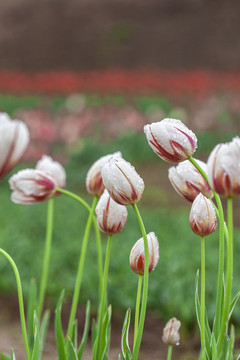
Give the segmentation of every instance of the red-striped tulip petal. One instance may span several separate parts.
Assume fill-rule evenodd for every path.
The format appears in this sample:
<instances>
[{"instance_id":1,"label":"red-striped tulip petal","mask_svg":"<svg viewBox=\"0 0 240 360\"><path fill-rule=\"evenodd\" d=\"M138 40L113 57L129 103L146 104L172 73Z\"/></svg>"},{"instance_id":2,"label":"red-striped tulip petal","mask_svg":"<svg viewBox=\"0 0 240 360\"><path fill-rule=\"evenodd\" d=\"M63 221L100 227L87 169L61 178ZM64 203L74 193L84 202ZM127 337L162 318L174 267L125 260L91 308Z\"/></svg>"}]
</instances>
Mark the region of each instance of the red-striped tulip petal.
<instances>
[{"instance_id":1,"label":"red-striped tulip petal","mask_svg":"<svg viewBox=\"0 0 240 360\"><path fill-rule=\"evenodd\" d=\"M175 318L170 319L167 323L163 330L163 334L162 339L165 344L170 345L179 345L180 339L180 335L179 331L181 324L181 322L174 317Z\"/></svg>"},{"instance_id":2,"label":"red-striped tulip petal","mask_svg":"<svg viewBox=\"0 0 240 360\"><path fill-rule=\"evenodd\" d=\"M55 180L58 188L65 188L66 182L66 174L65 170L62 165L58 162L53 160L50 156L43 155L41 159L37 162L36 167L37 170L40 170L47 173L52 176Z\"/></svg>"},{"instance_id":3,"label":"red-striped tulip petal","mask_svg":"<svg viewBox=\"0 0 240 360\"><path fill-rule=\"evenodd\" d=\"M210 187L205 179L189 160L185 160L174 167L171 167L168 172L168 176L170 181L177 193L178 193L183 197L192 203L196 197L200 192L208 198L212 198L213 194ZM203 170L206 174L207 170L207 167L205 163L199 160L196 160L198 164Z\"/></svg>"},{"instance_id":4,"label":"red-striped tulip petal","mask_svg":"<svg viewBox=\"0 0 240 360\"><path fill-rule=\"evenodd\" d=\"M134 167L128 162L121 158L117 158L113 157L103 167L101 172L102 176L103 182L105 186L113 200L122 205L130 205L135 203L139 201L142 195L144 188L144 183L142 179L136 171Z\"/></svg>"},{"instance_id":5,"label":"red-striped tulip petal","mask_svg":"<svg viewBox=\"0 0 240 360\"><path fill-rule=\"evenodd\" d=\"M229 198L233 198L240 195L240 137L235 137L232 141L224 144L219 144L214 148L209 157L207 164L208 171L209 181L212 187L218 194Z\"/></svg>"},{"instance_id":6,"label":"red-striped tulip petal","mask_svg":"<svg viewBox=\"0 0 240 360\"><path fill-rule=\"evenodd\" d=\"M136 242L131 251L129 259L132 270L136 273L140 275L144 275L145 251L144 253L144 242L143 237ZM159 245L158 240L154 232L152 232L147 235L148 244L149 262L149 273L154 270L158 263L159 259Z\"/></svg>"},{"instance_id":7,"label":"red-striped tulip petal","mask_svg":"<svg viewBox=\"0 0 240 360\"><path fill-rule=\"evenodd\" d=\"M116 234L122 231L126 223L127 217L127 210L125 206L117 204L110 196L106 189L101 196L97 205L96 210L97 222L99 227L102 232L109 234Z\"/></svg>"},{"instance_id":8,"label":"red-striped tulip petal","mask_svg":"<svg viewBox=\"0 0 240 360\"><path fill-rule=\"evenodd\" d=\"M200 193L195 199L192 204L191 210L190 212L189 221L192 231L196 234L200 236L206 236L210 234L215 231L217 224L217 220L215 210L210 200Z\"/></svg>"},{"instance_id":9,"label":"red-striped tulip petal","mask_svg":"<svg viewBox=\"0 0 240 360\"><path fill-rule=\"evenodd\" d=\"M190 130L179 120L167 118L161 121L149 124L144 127L144 131L147 138L149 144L153 150L159 157L168 162L178 163L185 160L195 152L197 145L197 139L194 133Z\"/></svg>"}]
</instances>

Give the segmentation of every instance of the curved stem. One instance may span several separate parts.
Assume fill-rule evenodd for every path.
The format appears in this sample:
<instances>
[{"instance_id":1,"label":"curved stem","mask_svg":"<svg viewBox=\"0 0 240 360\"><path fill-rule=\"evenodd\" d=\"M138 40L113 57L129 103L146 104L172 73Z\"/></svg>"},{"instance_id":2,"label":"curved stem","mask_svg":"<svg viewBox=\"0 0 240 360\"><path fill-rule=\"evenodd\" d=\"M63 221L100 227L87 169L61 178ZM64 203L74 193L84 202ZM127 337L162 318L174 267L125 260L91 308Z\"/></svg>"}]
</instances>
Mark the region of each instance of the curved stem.
<instances>
[{"instance_id":1,"label":"curved stem","mask_svg":"<svg viewBox=\"0 0 240 360\"><path fill-rule=\"evenodd\" d=\"M2 253L7 259L10 263L13 269L15 275L17 286L18 295L19 307L20 315L22 330L23 339L27 358L27 360L30 360L31 356L30 355L30 351L29 347L27 331L26 326L24 309L23 298L21 282L20 276L16 265L14 261L9 254L2 249L0 247L0 253Z\"/></svg>"},{"instance_id":2,"label":"curved stem","mask_svg":"<svg viewBox=\"0 0 240 360\"><path fill-rule=\"evenodd\" d=\"M216 311L213 330L216 339L218 339L222 320L223 290L224 266L224 230L226 234L226 227L224 219L224 215L221 200L218 194L211 188L213 192L217 205L218 209L219 229L219 252L218 275L217 285L216 306ZM196 161L196 160L189 156L189 160L196 168L201 174L210 186L208 178L206 173L202 169Z\"/></svg>"},{"instance_id":3,"label":"curved stem","mask_svg":"<svg viewBox=\"0 0 240 360\"><path fill-rule=\"evenodd\" d=\"M104 270L103 276L102 289L100 307L99 316L97 324L98 325L97 346L97 354L96 359L101 359L102 353L101 355L101 350L102 330L102 325L104 314L104 313L106 306L106 300L108 273L110 259L112 235L109 235L108 238L107 248L106 252Z\"/></svg>"},{"instance_id":4,"label":"curved stem","mask_svg":"<svg viewBox=\"0 0 240 360\"><path fill-rule=\"evenodd\" d=\"M98 264L99 284L99 296L101 296L102 279L103 269L102 258L102 254L101 237L99 228L98 228L95 216L94 215L93 220L94 227L96 238L97 247L98 259ZM91 208L90 207L81 197L70 191L63 189L57 188L57 191L63 194L68 196L77 201L84 206L86 210L90 213L91 212Z\"/></svg>"},{"instance_id":5,"label":"curved stem","mask_svg":"<svg viewBox=\"0 0 240 360\"><path fill-rule=\"evenodd\" d=\"M94 197L91 210L89 214L89 215L86 226L82 245L81 250L79 261L77 274L74 291L71 309L68 326L67 334L72 340L72 335L74 322L79 298L83 271L86 254L86 252L88 241L91 225L94 215L95 208L97 203L98 199L97 197Z\"/></svg>"},{"instance_id":6,"label":"curved stem","mask_svg":"<svg viewBox=\"0 0 240 360\"><path fill-rule=\"evenodd\" d=\"M168 350L167 360L171 360L172 354L172 345L169 345Z\"/></svg>"},{"instance_id":7,"label":"curved stem","mask_svg":"<svg viewBox=\"0 0 240 360\"><path fill-rule=\"evenodd\" d=\"M205 346L205 239L203 236L201 239L201 350L202 356L201 360L205 360L206 359Z\"/></svg>"},{"instance_id":8,"label":"curved stem","mask_svg":"<svg viewBox=\"0 0 240 360\"><path fill-rule=\"evenodd\" d=\"M139 325L136 342L135 343L135 348L134 348L132 360L137 360L141 342L144 324L146 312L147 302L148 290L149 268L149 262L148 245L147 236L144 224L137 206L138 205L134 204L132 205L136 214L140 227L143 236L144 244L144 281L143 286L142 303L140 316Z\"/></svg>"},{"instance_id":9,"label":"curved stem","mask_svg":"<svg viewBox=\"0 0 240 360\"><path fill-rule=\"evenodd\" d=\"M44 302L45 293L47 284L47 280L49 267L50 255L51 251L52 235L53 224L54 206L54 199L52 198L48 200L47 222L46 238L45 241L45 247L43 259L42 275L41 279L40 288L39 301L37 309L38 318L40 319Z\"/></svg>"},{"instance_id":10,"label":"curved stem","mask_svg":"<svg viewBox=\"0 0 240 360\"><path fill-rule=\"evenodd\" d=\"M139 275L138 286L136 302L135 316L134 331L134 343L133 350L135 347L135 345L137 337L139 322L139 314L140 308L141 296L142 284L143 276L141 275Z\"/></svg>"},{"instance_id":11,"label":"curved stem","mask_svg":"<svg viewBox=\"0 0 240 360\"><path fill-rule=\"evenodd\" d=\"M221 327L221 330L219 342L219 348L221 352L221 350L224 342L224 338L228 330L229 313L230 309L231 295L232 288L233 266L233 213L232 202L233 204L232 198L228 198L227 202L228 214L228 233L229 235L227 245L227 267L226 284L225 303L224 301L223 315Z\"/></svg>"}]
</instances>

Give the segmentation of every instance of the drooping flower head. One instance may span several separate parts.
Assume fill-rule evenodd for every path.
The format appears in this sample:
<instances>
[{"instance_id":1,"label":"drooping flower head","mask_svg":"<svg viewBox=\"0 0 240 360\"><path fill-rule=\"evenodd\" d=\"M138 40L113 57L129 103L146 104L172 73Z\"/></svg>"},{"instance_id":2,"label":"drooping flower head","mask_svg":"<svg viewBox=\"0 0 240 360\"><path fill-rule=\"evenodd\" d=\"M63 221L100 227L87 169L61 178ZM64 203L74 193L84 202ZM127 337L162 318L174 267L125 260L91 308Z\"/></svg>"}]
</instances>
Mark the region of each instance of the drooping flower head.
<instances>
[{"instance_id":1,"label":"drooping flower head","mask_svg":"<svg viewBox=\"0 0 240 360\"><path fill-rule=\"evenodd\" d=\"M210 200L200 193L199 194L195 199L192 204L191 210L190 212L189 221L192 231L196 234L200 236L206 236L210 234L215 231L217 224L217 220L215 210Z\"/></svg>"},{"instance_id":2,"label":"drooping flower head","mask_svg":"<svg viewBox=\"0 0 240 360\"><path fill-rule=\"evenodd\" d=\"M185 160L176 166L171 167L168 171L168 176L171 183L178 194L179 194L187 200L193 202L196 197L200 192L208 198L212 198L213 194L210 187L205 179L195 167L189 160ZM198 164L203 170L206 174L207 170L207 167L205 163L199 160L195 160Z\"/></svg>"},{"instance_id":3,"label":"drooping flower head","mask_svg":"<svg viewBox=\"0 0 240 360\"><path fill-rule=\"evenodd\" d=\"M129 259L130 265L133 271L139 275L144 275L144 267L145 259L144 246L144 242L143 237L136 242L131 251ZM149 261L149 273L154 270L158 263L159 259L159 245L158 240L154 232L150 232L152 233L147 234L148 245Z\"/></svg>"},{"instance_id":4,"label":"drooping flower head","mask_svg":"<svg viewBox=\"0 0 240 360\"><path fill-rule=\"evenodd\" d=\"M233 198L240 195L240 137L235 137L232 141L224 144L222 143L215 146L208 159L207 164L208 173L209 179L210 184L215 191L220 195L226 197Z\"/></svg>"},{"instance_id":5,"label":"drooping flower head","mask_svg":"<svg viewBox=\"0 0 240 360\"><path fill-rule=\"evenodd\" d=\"M165 344L170 345L179 345L180 339L180 335L179 331L181 324L181 322L174 317L168 321L163 330L163 334L162 339Z\"/></svg>"},{"instance_id":6,"label":"drooping flower head","mask_svg":"<svg viewBox=\"0 0 240 360\"><path fill-rule=\"evenodd\" d=\"M135 203L139 201L142 195L144 188L144 183L142 179L136 171L134 167L128 162L121 158L112 157L102 168L102 176L103 182L105 186L113 200L122 205L130 205Z\"/></svg>"},{"instance_id":7,"label":"drooping flower head","mask_svg":"<svg viewBox=\"0 0 240 360\"><path fill-rule=\"evenodd\" d=\"M88 192L93 195L100 197L103 192L105 188L104 184L103 184L101 172L103 166L110 158L114 156L116 158L121 158L122 156L121 152L117 152L115 153L106 155L98 159L90 168L87 174L86 179L86 187Z\"/></svg>"},{"instance_id":8,"label":"drooping flower head","mask_svg":"<svg viewBox=\"0 0 240 360\"><path fill-rule=\"evenodd\" d=\"M55 196L60 195L56 188L61 188L65 187L65 180L66 176L64 168L57 162L52 160L51 157L43 156L41 160L37 164L35 169L28 169L22 170L13 175L9 180L10 187L13 191L11 195L11 200L16 203L29 204L43 201Z\"/></svg>"},{"instance_id":9,"label":"drooping flower head","mask_svg":"<svg viewBox=\"0 0 240 360\"><path fill-rule=\"evenodd\" d=\"M96 212L97 222L100 230L105 233L110 234L116 234L122 231L126 223L127 217L127 210L125 206L116 203L110 196L106 188L99 200L96 208Z\"/></svg>"},{"instance_id":10,"label":"drooping flower head","mask_svg":"<svg viewBox=\"0 0 240 360\"><path fill-rule=\"evenodd\" d=\"M197 139L194 133L190 130L179 120L167 118L159 122L157 122L144 126L144 131L147 138L149 144L155 153L162 159L168 162L177 163L185 160L195 152L197 145Z\"/></svg>"},{"instance_id":11,"label":"drooping flower head","mask_svg":"<svg viewBox=\"0 0 240 360\"><path fill-rule=\"evenodd\" d=\"M0 152L1 156L0 157L0 179L7 175L14 167L18 163L26 149L29 142L29 132L27 126L21 121L17 120L13 120L5 113L0 113Z\"/></svg>"}]
</instances>

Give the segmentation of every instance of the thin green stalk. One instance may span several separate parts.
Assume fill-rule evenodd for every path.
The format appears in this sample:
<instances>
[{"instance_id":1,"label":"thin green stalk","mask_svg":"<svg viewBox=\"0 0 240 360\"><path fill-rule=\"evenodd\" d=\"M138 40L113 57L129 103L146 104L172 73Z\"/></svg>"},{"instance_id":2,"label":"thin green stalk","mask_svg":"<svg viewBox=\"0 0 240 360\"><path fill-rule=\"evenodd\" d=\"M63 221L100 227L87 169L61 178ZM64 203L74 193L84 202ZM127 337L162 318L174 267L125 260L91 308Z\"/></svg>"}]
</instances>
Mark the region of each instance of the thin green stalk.
<instances>
[{"instance_id":1,"label":"thin green stalk","mask_svg":"<svg viewBox=\"0 0 240 360\"><path fill-rule=\"evenodd\" d=\"M202 358L200 359L204 360L206 359L205 346L205 238L203 237L201 237L201 321L200 319L201 325L201 346Z\"/></svg>"},{"instance_id":2,"label":"thin green stalk","mask_svg":"<svg viewBox=\"0 0 240 360\"><path fill-rule=\"evenodd\" d=\"M96 359L101 359L101 353L100 348L101 348L102 328L102 324L104 315L106 300L108 273L110 259L112 235L108 235L107 251L106 249L105 263L103 277L101 298L99 315L98 322L97 321L98 325L97 346L97 354Z\"/></svg>"},{"instance_id":3,"label":"thin green stalk","mask_svg":"<svg viewBox=\"0 0 240 360\"><path fill-rule=\"evenodd\" d=\"M172 354L172 345L169 345L168 350L167 360L171 360Z\"/></svg>"},{"instance_id":4,"label":"thin green stalk","mask_svg":"<svg viewBox=\"0 0 240 360\"><path fill-rule=\"evenodd\" d=\"M142 302L139 324L139 325L136 342L135 343L135 348L134 348L132 360L137 360L142 338L143 330L145 319L147 303L148 290L149 268L149 260L148 245L147 236L144 224L137 206L138 205L134 204L132 205L136 214L140 227L143 236L144 244L144 255L145 253L144 259L145 257L144 266L144 281L143 285Z\"/></svg>"},{"instance_id":5,"label":"thin green stalk","mask_svg":"<svg viewBox=\"0 0 240 360\"><path fill-rule=\"evenodd\" d=\"M27 360L30 360L31 356L30 355L30 351L26 326L24 309L23 298L21 282L19 272L16 265L14 261L9 254L2 249L0 249L0 253L2 253L7 259L10 263L13 269L15 276L17 285L18 297L19 304L20 318L21 322L23 339L27 358Z\"/></svg>"},{"instance_id":6,"label":"thin green stalk","mask_svg":"<svg viewBox=\"0 0 240 360\"><path fill-rule=\"evenodd\" d=\"M226 232L224 229L225 225L224 216L221 200L218 194L211 188L213 192L217 205L218 210L219 228L219 252L218 275L217 285L216 306L216 310L213 331L216 339L218 339L222 320L222 301L223 288L224 266L224 231ZM196 161L196 160L189 156L189 160L196 168L202 175L209 185L211 187L206 173L202 169Z\"/></svg>"},{"instance_id":7,"label":"thin green stalk","mask_svg":"<svg viewBox=\"0 0 240 360\"><path fill-rule=\"evenodd\" d=\"M42 275L41 279L40 286L39 300L37 310L38 318L40 319L43 307L46 288L47 284L47 280L49 267L50 255L51 251L52 235L53 226L54 204L54 199L52 198L48 200L47 221L47 228L46 233L45 246L43 260Z\"/></svg>"},{"instance_id":8,"label":"thin green stalk","mask_svg":"<svg viewBox=\"0 0 240 360\"><path fill-rule=\"evenodd\" d=\"M71 309L68 326L67 332L67 336L69 336L71 340L72 338L73 328L75 319L78 302L80 293L81 284L84 265L85 262L86 252L88 241L91 225L94 215L95 208L98 200L99 199L95 196L93 200L91 211L90 211L86 226L82 245L81 250L78 267L77 274L74 291Z\"/></svg>"},{"instance_id":9,"label":"thin green stalk","mask_svg":"<svg viewBox=\"0 0 240 360\"><path fill-rule=\"evenodd\" d=\"M228 218L228 233L229 235L227 245L227 268L226 283L225 302L224 300L223 316L221 325L221 329L219 343L219 351L221 351L224 342L224 338L227 333L228 329L229 314L230 308L231 296L232 288L233 266L233 206L232 208L233 204L232 198L228 198L227 202Z\"/></svg>"},{"instance_id":10,"label":"thin green stalk","mask_svg":"<svg viewBox=\"0 0 240 360\"><path fill-rule=\"evenodd\" d=\"M102 251L101 238L100 231L97 225L96 219L97 218L93 217L93 221L96 238L97 247L98 261L98 265L99 285L99 297L101 296L102 278L103 270L102 255ZM86 210L90 213L91 211L91 209L89 205L79 196L70 191L63 189L58 188L57 191L63 194L68 196L77 201L84 206Z\"/></svg>"},{"instance_id":11,"label":"thin green stalk","mask_svg":"<svg viewBox=\"0 0 240 360\"><path fill-rule=\"evenodd\" d=\"M139 275L138 286L136 302L135 315L134 332L134 343L133 350L135 347L135 345L137 337L138 330L139 324L139 316L140 308L141 296L142 284L143 276L141 275Z\"/></svg>"}]
</instances>

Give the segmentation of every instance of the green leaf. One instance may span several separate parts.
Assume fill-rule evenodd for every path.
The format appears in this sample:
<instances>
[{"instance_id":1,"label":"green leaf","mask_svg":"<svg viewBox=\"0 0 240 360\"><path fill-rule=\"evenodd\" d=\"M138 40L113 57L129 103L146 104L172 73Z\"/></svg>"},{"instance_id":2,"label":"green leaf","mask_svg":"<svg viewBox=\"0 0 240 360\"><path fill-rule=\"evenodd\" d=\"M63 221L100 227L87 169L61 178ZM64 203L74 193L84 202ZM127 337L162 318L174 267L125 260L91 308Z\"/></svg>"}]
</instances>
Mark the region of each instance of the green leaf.
<instances>
[{"instance_id":1,"label":"green leaf","mask_svg":"<svg viewBox=\"0 0 240 360\"><path fill-rule=\"evenodd\" d=\"M227 351L225 359L228 360L233 360L233 352L235 339L235 335L234 326L231 326L230 338L228 344Z\"/></svg>"},{"instance_id":2,"label":"green leaf","mask_svg":"<svg viewBox=\"0 0 240 360\"><path fill-rule=\"evenodd\" d=\"M16 360L16 359L13 349L11 349L11 360Z\"/></svg>"},{"instance_id":3,"label":"green leaf","mask_svg":"<svg viewBox=\"0 0 240 360\"><path fill-rule=\"evenodd\" d=\"M84 351L86 344L89 330L90 316L90 301L87 301L86 312L85 318L85 322L83 334L82 338L78 351L78 360L80 360Z\"/></svg>"},{"instance_id":4,"label":"green leaf","mask_svg":"<svg viewBox=\"0 0 240 360\"><path fill-rule=\"evenodd\" d=\"M131 310L129 307L128 309L125 316L123 326L121 338L121 351L123 360L129 360L132 358L131 351L129 345L128 339L129 329L131 317Z\"/></svg>"},{"instance_id":5,"label":"green leaf","mask_svg":"<svg viewBox=\"0 0 240 360\"><path fill-rule=\"evenodd\" d=\"M48 311L47 310L44 314L41 326L40 327L40 338L39 355L39 360L41 359L43 350L44 348L45 340L48 327L49 323L50 312Z\"/></svg>"},{"instance_id":6,"label":"green leaf","mask_svg":"<svg viewBox=\"0 0 240 360\"><path fill-rule=\"evenodd\" d=\"M118 357L118 360L121 360L121 355L119 353Z\"/></svg>"},{"instance_id":7,"label":"green leaf","mask_svg":"<svg viewBox=\"0 0 240 360\"><path fill-rule=\"evenodd\" d=\"M198 269L196 276L195 285L195 303L196 315L199 328L201 334L201 328L200 319L201 307L198 292L199 270ZM205 339L206 343L205 346L207 355L210 359L211 349L211 332L207 316L206 308L205 310Z\"/></svg>"},{"instance_id":8,"label":"green leaf","mask_svg":"<svg viewBox=\"0 0 240 360\"><path fill-rule=\"evenodd\" d=\"M61 316L61 312L62 304L64 296L64 290L62 290L60 297L58 301L57 306L55 312L55 332L57 348L59 359L63 360L67 360L67 356L66 352L64 335L63 332L62 327Z\"/></svg>"},{"instance_id":9,"label":"green leaf","mask_svg":"<svg viewBox=\"0 0 240 360\"><path fill-rule=\"evenodd\" d=\"M92 347L93 355L92 359L94 360L96 358L97 352L97 325L95 319L93 319L92 324Z\"/></svg>"},{"instance_id":10,"label":"green leaf","mask_svg":"<svg viewBox=\"0 0 240 360\"><path fill-rule=\"evenodd\" d=\"M77 353L71 340L68 336L67 338L67 359L70 360L78 360L78 358Z\"/></svg>"},{"instance_id":11,"label":"green leaf","mask_svg":"<svg viewBox=\"0 0 240 360\"><path fill-rule=\"evenodd\" d=\"M107 353L109 348L110 338L110 326L112 310L111 305L109 305L103 319L102 330L102 334L100 334L101 336L99 340L100 342L100 359L103 360L107 360Z\"/></svg>"},{"instance_id":12,"label":"green leaf","mask_svg":"<svg viewBox=\"0 0 240 360\"><path fill-rule=\"evenodd\" d=\"M34 326L34 341L33 348L31 356L31 360L38 360L39 352L40 343L39 328L39 323L38 318L36 312L34 312L34 316L33 320Z\"/></svg>"},{"instance_id":13,"label":"green leaf","mask_svg":"<svg viewBox=\"0 0 240 360\"><path fill-rule=\"evenodd\" d=\"M0 360L11 360L11 358L5 354L3 353L1 353L0 356Z\"/></svg>"},{"instance_id":14,"label":"green leaf","mask_svg":"<svg viewBox=\"0 0 240 360\"><path fill-rule=\"evenodd\" d=\"M35 279L31 279L29 290L27 306L27 321L28 333L29 343L30 349L32 349L34 344L34 313L36 310L36 304L37 292Z\"/></svg>"},{"instance_id":15,"label":"green leaf","mask_svg":"<svg viewBox=\"0 0 240 360\"><path fill-rule=\"evenodd\" d=\"M218 360L217 355L218 357L217 350L217 346L215 336L213 332L212 335L211 343L212 349L212 360Z\"/></svg>"},{"instance_id":16,"label":"green leaf","mask_svg":"<svg viewBox=\"0 0 240 360\"><path fill-rule=\"evenodd\" d=\"M230 320L232 314L237 303L240 296L240 290L235 297L233 299L230 305L229 320Z\"/></svg>"},{"instance_id":17,"label":"green leaf","mask_svg":"<svg viewBox=\"0 0 240 360\"><path fill-rule=\"evenodd\" d=\"M78 337L78 322L76 318L73 324L72 342L75 349L77 349Z\"/></svg>"}]
</instances>

